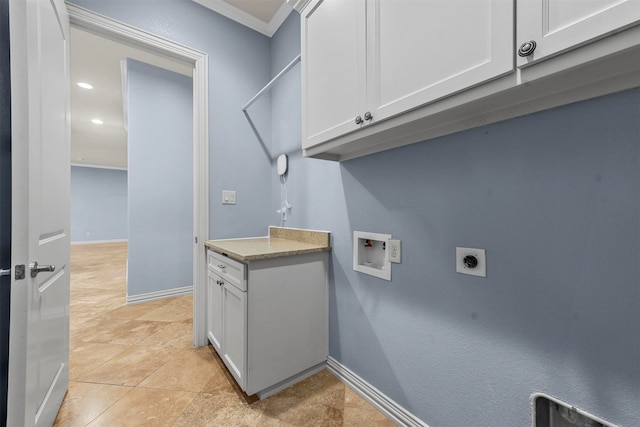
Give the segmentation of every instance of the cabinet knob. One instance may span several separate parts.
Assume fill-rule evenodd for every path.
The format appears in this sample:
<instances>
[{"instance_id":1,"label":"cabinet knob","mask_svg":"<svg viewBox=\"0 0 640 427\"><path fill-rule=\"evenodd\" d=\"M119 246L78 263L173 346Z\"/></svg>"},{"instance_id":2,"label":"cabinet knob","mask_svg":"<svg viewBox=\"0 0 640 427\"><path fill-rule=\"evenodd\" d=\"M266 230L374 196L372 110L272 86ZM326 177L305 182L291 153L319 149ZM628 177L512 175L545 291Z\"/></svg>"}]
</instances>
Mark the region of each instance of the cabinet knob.
<instances>
[{"instance_id":1,"label":"cabinet knob","mask_svg":"<svg viewBox=\"0 0 640 427\"><path fill-rule=\"evenodd\" d=\"M226 266L222 264L220 264L216 266L218 267L218 268L222 270L226 268Z\"/></svg>"},{"instance_id":2,"label":"cabinet knob","mask_svg":"<svg viewBox=\"0 0 640 427\"><path fill-rule=\"evenodd\" d=\"M371 113L372 112L366 112L364 115L364 119L367 121L369 121L373 119L373 117Z\"/></svg>"},{"instance_id":3,"label":"cabinet knob","mask_svg":"<svg viewBox=\"0 0 640 427\"><path fill-rule=\"evenodd\" d=\"M362 117L358 115L355 119L355 123L358 125L362 124L363 122L363 121Z\"/></svg>"},{"instance_id":4,"label":"cabinet knob","mask_svg":"<svg viewBox=\"0 0 640 427\"><path fill-rule=\"evenodd\" d=\"M524 43L519 47L518 51L518 55L522 57L526 57L532 55L535 50L537 45L535 41L531 40Z\"/></svg>"}]
</instances>

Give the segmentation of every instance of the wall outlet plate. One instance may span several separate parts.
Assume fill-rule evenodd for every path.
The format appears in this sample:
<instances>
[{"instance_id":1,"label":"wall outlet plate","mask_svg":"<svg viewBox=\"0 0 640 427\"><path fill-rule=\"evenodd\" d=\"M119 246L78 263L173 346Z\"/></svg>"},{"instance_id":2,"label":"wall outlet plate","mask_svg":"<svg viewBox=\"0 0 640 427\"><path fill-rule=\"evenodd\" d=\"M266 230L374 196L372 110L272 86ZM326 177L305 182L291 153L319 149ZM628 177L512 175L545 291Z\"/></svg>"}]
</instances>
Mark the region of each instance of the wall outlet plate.
<instances>
[{"instance_id":1,"label":"wall outlet plate","mask_svg":"<svg viewBox=\"0 0 640 427\"><path fill-rule=\"evenodd\" d=\"M469 248L461 247L456 247L456 272L458 273L482 277L486 277L486 253L484 249ZM466 264L465 261L465 257L470 257Z\"/></svg>"},{"instance_id":2,"label":"wall outlet plate","mask_svg":"<svg viewBox=\"0 0 640 427\"><path fill-rule=\"evenodd\" d=\"M388 260L393 263L401 263L401 240L389 240L387 244L387 248L386 249Z\"/></svg>"}]
</instances>

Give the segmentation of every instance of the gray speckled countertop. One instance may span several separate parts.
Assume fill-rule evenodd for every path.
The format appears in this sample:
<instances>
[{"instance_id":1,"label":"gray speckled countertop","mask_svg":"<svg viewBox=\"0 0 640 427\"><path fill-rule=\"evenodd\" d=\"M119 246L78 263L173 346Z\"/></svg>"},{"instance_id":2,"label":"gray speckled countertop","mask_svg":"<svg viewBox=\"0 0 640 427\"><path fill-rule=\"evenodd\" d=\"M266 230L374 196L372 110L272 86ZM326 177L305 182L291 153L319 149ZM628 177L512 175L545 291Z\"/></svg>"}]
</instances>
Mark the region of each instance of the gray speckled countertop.
<instances>
[{"instance_id":1,"label":"gray speckled countertop","mask_svg":"<svg viewBox=\"0 0 640 427\"><path fill-rule=\"evenodd\" d=\"M265 237L213 240L205 241L205 246L217 252L225 254L232 258L243 262L287 256L299 255L309 253L330 251L330 232L270 226L269 235Z\"/></svg>"}]
</instances>

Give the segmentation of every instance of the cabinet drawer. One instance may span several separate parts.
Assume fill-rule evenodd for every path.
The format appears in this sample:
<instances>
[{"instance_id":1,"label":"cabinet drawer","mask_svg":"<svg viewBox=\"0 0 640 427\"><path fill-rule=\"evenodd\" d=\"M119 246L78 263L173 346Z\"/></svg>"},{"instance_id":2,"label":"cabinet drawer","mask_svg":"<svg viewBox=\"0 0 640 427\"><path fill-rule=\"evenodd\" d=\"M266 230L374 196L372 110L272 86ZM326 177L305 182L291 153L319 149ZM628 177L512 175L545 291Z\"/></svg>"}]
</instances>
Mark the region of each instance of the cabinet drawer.
<instances>
[{"instance_id":1,"label":"cabinet drawer","mask_svg":"<svg viewBox=\"0 0 640 427\"><path fill-rule=\"evenodd\" d=\"M218 274L222 278L231 283L242 291L246 291L247 288L246 283L246 265L211 250L207 250L207 254L208 268Z\"/></svg>"}]
</instances>

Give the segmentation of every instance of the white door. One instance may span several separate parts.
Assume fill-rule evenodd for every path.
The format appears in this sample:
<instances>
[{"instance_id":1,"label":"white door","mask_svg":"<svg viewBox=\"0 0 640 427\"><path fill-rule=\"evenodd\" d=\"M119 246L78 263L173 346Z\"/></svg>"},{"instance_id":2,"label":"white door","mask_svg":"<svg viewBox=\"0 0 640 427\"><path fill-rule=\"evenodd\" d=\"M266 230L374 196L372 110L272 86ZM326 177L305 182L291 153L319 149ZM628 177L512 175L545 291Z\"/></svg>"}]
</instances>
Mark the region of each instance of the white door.
<instances>
[{"instance_id":1,"label":"white door","mask_svg":"<svg viewBox=\"0 0 640 427\"><path fill-rule=\"evenodd\" d=\"M365 124L364 118L366 95L366 75L365 4L364 0L351 1L337 0L318 0L306 8L302 18L302 116L303 148L308 148L341 135L354 131Z\"/></svg>"},{"instance_id":2,"label":"white door","mask_svg":"<svg viewBox=\"0 0 640 427\"><path fill-rule=\"evenodd\" d=\"M63 0L22 0L10 2L11 73L12 97L12 264L16 272L21 265L26 267L24 279L11 278L11 299L8 415L7 426L50 426L54 421L68 385L69 335L69 190L69 109L68 50L69 19ZM36 262L56 269L35 274L36 270L30 266Z\"/></svg>"},{"instance_id":3,"label":"white door","mask_svg":"<svg viewBox=\"0 0 640 427\"><path fill-rule=\"evenodd\" d=\"M246 374L247 336L247 302L246 293L237 288L227 281L224 281L223 288L223 340L222 344L223 356L223 360L242 389L246 390L247 383Z\"/></svg>"},{"instance_id":4,"label":"white door","mask_svg":"<svg viewBox=\"0 0 640 427\"><path fill-rule=\"evenodd\" d=\"M369 84L368 108L372 113L374 122L391 117L513 71L513 53L514 9L512 1L498 0L432 0L428 1L406 0L368 0L367 7L368 55Z\"/></svg>"},{"instance_id":5,"label":"white door","mask_svg":"<svg viewBox=\"0 0 640 427\"><path fill-rule=\"evenodd\" d=\"M518 66L525 66L531 62L546 58L623 29L640 21L640 0L582 0L578 1L556 0L517 0L517 33L516 48L531 42L536 42L534 52L527 56L518 56Z\"/></svg>"},{"instance_id":6,"label":"white door","mask_svg":"<svg viewBox=\"0 0 640 427\"><path fill-rule=\"evenodd\" d=\"M208 283L207 296L208 300L207 305L207 335L211 343L219 354L222 352L222 326L223 296L222 279L210 270L208 272Z\"/></svg>"}]
</instances>

